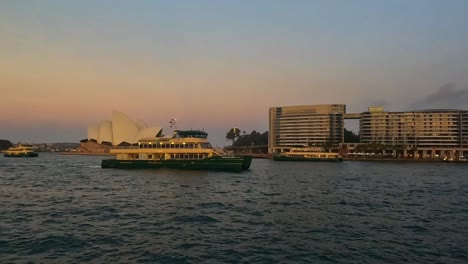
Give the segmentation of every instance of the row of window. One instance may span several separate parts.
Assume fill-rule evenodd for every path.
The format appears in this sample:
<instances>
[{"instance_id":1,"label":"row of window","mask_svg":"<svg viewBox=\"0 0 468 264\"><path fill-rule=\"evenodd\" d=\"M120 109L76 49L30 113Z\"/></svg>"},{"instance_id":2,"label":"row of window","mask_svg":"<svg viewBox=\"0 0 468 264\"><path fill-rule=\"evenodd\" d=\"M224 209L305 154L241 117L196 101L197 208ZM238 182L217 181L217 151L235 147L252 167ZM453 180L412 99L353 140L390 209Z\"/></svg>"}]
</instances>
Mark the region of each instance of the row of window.
<instances>
[{"instance_id":1,"label":"row of window","mask_svg":"<svg viewBox=\"0 0 468 264\"><path fill-rule=\"evenodd\" d=\"M203 159L208 157L208 154L171 154L169 159L184 160L194 160ZM130 158L132 159L136 159L147 160L145 159L152 160L156 160L163 159L164 155L152 154L130 154Z\"/></svg>"},{"instance_id":2,"label":"row of window","mask_svg":"<svg viewBox=\"0 0 468 264\"><path fill-rule=\"evenodd\" d=\"M208 155L206 154L171 154L170 157L170 159L183 160L190 160L203 159L208 157Z\"/></svg>"},{"instance_id":3,"label":"row of window","mask_svg":"<svg viewBox=\"0 0 468 264\"><path fill-rule=\"evenodd\" d=\"M205 149L210 149L212 148L210 143L187 143L183 144L177 143L166 143L162 144L158 143L153 143L155 144L141 144L140 143L139 148L143 148L145 149L149 148L162 149L196 149L200 148Z\"/></svg>"}]
</instances>

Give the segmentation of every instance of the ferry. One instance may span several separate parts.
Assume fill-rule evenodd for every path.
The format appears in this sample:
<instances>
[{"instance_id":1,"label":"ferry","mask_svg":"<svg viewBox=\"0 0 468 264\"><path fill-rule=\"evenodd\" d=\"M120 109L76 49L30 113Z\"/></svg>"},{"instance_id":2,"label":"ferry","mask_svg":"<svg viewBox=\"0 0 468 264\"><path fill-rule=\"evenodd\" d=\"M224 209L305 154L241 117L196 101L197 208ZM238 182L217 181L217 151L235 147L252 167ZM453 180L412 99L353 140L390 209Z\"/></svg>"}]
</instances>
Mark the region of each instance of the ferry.
<instances>
[{"instance_id":1,"label":"ferry","mask_svg":"<svg viewBox=\"0 0 468 264\"><path fill-rule=\"evenodd\" d=\"M4 155L4 157L38 157L38 153L33 150L33 145L21 144L16 147L10 147L6 152Z\"/></svg>"},{"instance_id":2,"label":"ferry","mask_svg":"<svg viewBox=\"0 0 468 264\"><path fill-rule=\"evenodd\" d=\"M306 148L293 148L286 152L275 154L273 157L274 160L279 161L310 161L315 162L319 161L330 162L340 162L344 159L337 153L328 152L324 152L323 148L310 148L304 147Z\"/></svg>"},{"instance_id":3,"label":"ferry","mask_svg":"<svg viewBox=\"0 0 468 264\"><path fill-rule=\"evenodd\" d=\"M138 141L138 146L127 147L125 148L119 147L110 149L110 153L116 155L116 159L107 159L102 161L101 166L103 168L136 169L150 169L165 168L191 170L211 170L234 171L238 172L249 169L252 160L252 156L230 156L222 155L215 151L207 139L208 134L200 130L175 130L172 137L161 137L145 138Z\"/></svg>"}]
</instances>

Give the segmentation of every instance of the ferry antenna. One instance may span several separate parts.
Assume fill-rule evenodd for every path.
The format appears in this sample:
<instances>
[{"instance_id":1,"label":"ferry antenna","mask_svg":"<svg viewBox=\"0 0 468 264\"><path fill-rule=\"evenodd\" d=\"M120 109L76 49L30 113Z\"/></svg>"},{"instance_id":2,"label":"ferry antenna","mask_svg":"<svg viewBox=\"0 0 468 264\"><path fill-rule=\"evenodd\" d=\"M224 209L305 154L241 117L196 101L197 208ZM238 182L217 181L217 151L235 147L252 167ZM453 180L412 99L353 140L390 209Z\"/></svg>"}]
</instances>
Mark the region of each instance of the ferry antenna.
<instances>
[{"instance_id":1,"label":"ferry antenna","mask_svg":"<svg viewBox=\"0 0 468 264\"><path fill-rule=\"evenodd\" d=\"M176 131L176 118L172 118L172 120L171 118L169 122L170 124L170 128L174 128Z\"/></svg>"}]
</instances>

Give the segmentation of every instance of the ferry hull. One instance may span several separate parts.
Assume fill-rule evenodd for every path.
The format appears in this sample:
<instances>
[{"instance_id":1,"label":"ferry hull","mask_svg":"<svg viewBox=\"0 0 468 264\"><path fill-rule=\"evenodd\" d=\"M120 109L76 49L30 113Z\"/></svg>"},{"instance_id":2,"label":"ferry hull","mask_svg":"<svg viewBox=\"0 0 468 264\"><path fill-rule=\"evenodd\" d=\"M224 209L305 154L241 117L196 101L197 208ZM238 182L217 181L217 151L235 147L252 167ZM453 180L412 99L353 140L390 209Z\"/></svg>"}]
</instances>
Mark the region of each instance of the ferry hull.
<instances>
[{"instance_id":1,"label":"ferry hull","mask_svg":"<svg viewBox=\"0 0 468 264\"><path fill-rule=\"evenodd\" d=\"M16 154L10 153L6 153L5 152L4 157L38 157L38 153L30 152L32 153L20 153Z\"/></svg>"},{"instance_id":2,"label":"ferry hull","mask_svg":"<svg viewBox=\"0 0 468 264\"><path fill-rule=\"evenodd\" d=\"M241 157L214 157L201 160L127 160L107 159L102 161L101 166L103 168L132 169L153 169L164 168L188 170L204 170L227 171L233 171L237 172L249 169L251 163L252 157L246 156Z\"/></svg>"},{"instance_id":3,"label":"ferry hull","mask_svg":"<svg viewBox=\"0 0 468 264\"><path fill-rule=\"evenodd\" d=\"M274 160L277 161L289 161L308 162L341 162L344 160L341 158L314 158L296 157L278 156L274 156Z\"/></svg>"}]
</instances>

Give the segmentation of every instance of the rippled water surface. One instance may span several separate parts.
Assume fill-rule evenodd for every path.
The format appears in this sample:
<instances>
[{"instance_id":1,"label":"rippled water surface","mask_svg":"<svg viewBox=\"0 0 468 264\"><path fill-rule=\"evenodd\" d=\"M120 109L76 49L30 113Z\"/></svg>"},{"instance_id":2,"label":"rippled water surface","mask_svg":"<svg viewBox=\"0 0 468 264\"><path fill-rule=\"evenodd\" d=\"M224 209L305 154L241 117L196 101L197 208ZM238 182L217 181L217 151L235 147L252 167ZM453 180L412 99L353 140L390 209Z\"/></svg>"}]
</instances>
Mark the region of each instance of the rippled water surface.
<instances>
[{"instance_id":1,"label":"rippled water surface","mask_svg":"<svg viewBox=\"0 0 468 264\"><path fill-rule=\"evenodd\" d=\"M38 158L22 159L0 157L0 262L67 263L85 262L128 263L138 262L157 263L468 263L468 164L343 162L339 163L294 163L257 159L253 160L251 170L243 173L208 172L192 172L172 170L129 170L100 169L100 160L106 157L69 156L41 153Z\"/></svg>"}]
</instances>

